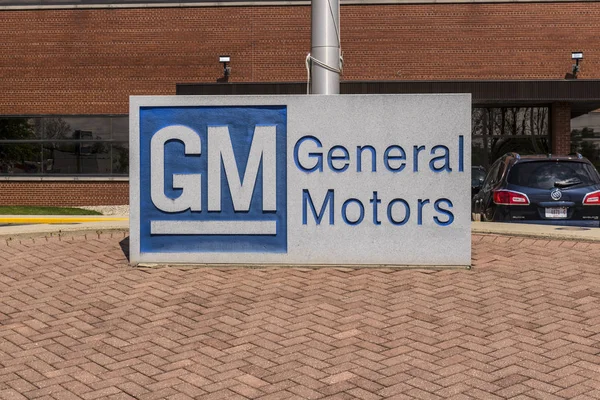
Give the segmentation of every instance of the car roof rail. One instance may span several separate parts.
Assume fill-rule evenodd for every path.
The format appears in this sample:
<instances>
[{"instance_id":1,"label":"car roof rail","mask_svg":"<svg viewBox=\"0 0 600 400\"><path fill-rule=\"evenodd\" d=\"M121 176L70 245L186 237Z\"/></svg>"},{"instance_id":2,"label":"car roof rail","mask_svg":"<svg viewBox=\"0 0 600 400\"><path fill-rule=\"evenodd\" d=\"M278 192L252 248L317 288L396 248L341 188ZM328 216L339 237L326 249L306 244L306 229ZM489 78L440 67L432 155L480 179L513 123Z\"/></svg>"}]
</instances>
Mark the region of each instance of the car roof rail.
<instances>
[{"instance_id":1,"label":"car roof rail","mask_svg":"<svg viewBox=\"0 0 600 400\"><path fill-rule=\"evenodd\" d=\"M582 153L581 155L579 152L574 152L576 153L570 153L569 156L574 156L578 158L579 159L583 159Z\"/></svg>"},{"instance_id":2,"label":"car roof rail","mask_svg":"<svg viewBox=\"0 0 600 400\"><path fill-rule=\"evenodd\" d=\"M506 156L511 156L517 158L515 159L520 159L520 154L516 152L509 152L504 155Z\"/></svg>"}]
</instances>

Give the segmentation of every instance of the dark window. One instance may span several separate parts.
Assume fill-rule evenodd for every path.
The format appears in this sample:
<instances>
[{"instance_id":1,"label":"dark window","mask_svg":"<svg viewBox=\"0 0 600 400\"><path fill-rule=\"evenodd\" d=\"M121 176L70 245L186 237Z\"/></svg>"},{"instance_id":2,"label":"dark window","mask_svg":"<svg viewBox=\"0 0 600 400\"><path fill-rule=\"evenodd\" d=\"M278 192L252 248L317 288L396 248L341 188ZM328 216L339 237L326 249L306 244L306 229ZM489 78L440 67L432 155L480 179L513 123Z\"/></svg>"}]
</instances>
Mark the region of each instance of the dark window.
<instances>
[{"instance_id":1,"label":"dark window","mask_svg":"<svg viewBox=\"0 0 600 400\"><path fill-rule=\"evenodd\" d=\"M14 143L4 144L0 142L0 173L5 174L40 174L42 171L42 165L40 155L42 147L40 143Z\"/></svg>"},{"instance_id":2,"label":"dark window","mask_svg":"<svg viewBox=\"0 0 600 400\"><path fill-rule=\"evenodd\" d=\"M590 165L585 163L564 161L559 162L553 161L542 161L538 162L528 162L515 164L510 170L507 181L512 184L540 189L550 189L554 187L559 187L563 188L567 187L586 186L594 185L600 183L600 177L594 168Z\"/></svg>"},{"instance_id":3,"label":"dark window","mask_svg":"<svg viewBox=\"0 0 600 400\"><path fill-rule=\"evenodd\" d=\"M592 124L597 123L600 127L600 112L598 113L591 113L588 122L593 126L584 126L579 129L573 129L571 132L571 153L580 153L594 164L597 169L600 170L600 130L597 125L595 128ZM591 118L595 118L595 121Z\"/></svg>"},{"instance_id":4,"label":"dark window","mask_svg":"<svg viewBox=\"0 0 600 400\"><path fill-rule=\"evenodd\" d=\"M488 108L476 107L472 111L472 165L480 165L487 169L496 159L509 152L516 152L520 154L547 154L550 150L549 107L492 107Z\"/></svg>"},{"instance_id":5,"label":"dark window","mask_svg":"<svg viewBox=\"0 0 600 400\"><path fill-rule=\"evenodd\" d=\"M99 176L128 175L129 160L128 143L128 116L44 116L42 117L0 117L0 175L95 175Z\"/></svg>"}]
</instances>

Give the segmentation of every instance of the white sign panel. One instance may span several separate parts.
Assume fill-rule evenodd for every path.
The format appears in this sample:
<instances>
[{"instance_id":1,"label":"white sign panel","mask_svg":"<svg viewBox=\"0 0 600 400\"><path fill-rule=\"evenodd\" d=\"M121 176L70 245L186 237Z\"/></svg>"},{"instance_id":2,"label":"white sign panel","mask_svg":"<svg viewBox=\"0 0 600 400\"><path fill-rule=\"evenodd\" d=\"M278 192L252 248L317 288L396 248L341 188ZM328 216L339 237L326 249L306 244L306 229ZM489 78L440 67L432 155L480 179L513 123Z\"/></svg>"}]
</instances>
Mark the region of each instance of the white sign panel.
<instances>
[{"instance_id":1,"label":"white sign panel","mask_svg":"<svg viewBox=\"0 0 600 400\"><path fill-rule=\"evenodd\" d=\"M199 96L131 97L130 110L130 256L132 263L163 263L317 265L469 265L471 260L470 211L470 124L471 106L470 95L349 95L327 96Z\"/></svg>"}]
</instances>

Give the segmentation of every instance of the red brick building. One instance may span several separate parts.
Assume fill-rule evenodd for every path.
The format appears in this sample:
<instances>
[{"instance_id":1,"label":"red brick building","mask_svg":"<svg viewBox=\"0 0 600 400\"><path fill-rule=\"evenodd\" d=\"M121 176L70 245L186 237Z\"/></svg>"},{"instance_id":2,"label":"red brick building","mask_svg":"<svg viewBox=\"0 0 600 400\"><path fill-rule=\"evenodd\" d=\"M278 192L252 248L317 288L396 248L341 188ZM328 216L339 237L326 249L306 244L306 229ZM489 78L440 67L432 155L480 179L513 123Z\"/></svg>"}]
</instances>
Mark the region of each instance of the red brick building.
<instances>
[{"instance_id":1,"label":"red brick building","mask_svg":"<svg viewBox=\"0 0 600 400\"><path fill-rule=\"evenodd\" d=\"M310 49L311 9L307 1L190 1L30 0L0 0L0 204L46 204L61 205L126 204L128 200L128 100L130 95L172 95L180 93L305 92L306 75L305 58ZM426 0L341 1L341 37L344 62L342 93L419 93L460 91L473 93L473 163L487 165L500 153L509 151L567 153L571 151L571 119L600 108L600 1L517 2L509 1L461 1L442 3ZM217 58L223 53L231 56L229 83L215 84L224 72ZM572 74L572 51L583 51L584 57L575 80Z\"/></svg>"}]
</instances>

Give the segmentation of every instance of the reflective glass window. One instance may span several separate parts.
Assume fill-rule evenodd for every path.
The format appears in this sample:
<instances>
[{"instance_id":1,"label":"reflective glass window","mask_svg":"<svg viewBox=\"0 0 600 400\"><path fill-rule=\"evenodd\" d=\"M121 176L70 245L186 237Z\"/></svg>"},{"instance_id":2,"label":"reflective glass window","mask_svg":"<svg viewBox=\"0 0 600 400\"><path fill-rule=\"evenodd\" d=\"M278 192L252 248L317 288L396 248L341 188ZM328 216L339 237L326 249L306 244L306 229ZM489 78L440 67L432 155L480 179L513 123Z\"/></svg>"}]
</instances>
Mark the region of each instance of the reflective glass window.
<instances>
[{"instance_id":1,"label":"reflective glass window","mask_svg":"<svg viewBox=\"0 0 600 400\"><path fill-rule=\"evenodd\" d=\"M0 173L5 174L37 174L42 173L41 144L37 143L0 143Z\"/></svg>"},{"instance_id":2,"label":"reflective glass window","mask_svg":"<svg viewBox=\"0 0 600 400\"><path fill-rule=\"evenodd\" d=\"M128 174L129 168L129 147L128 143L121 143L117 144L112 144L112 174Z\"/></svg>"},{"instance_id":3,"label":"reflective glass window","mask_svg":"<svg viewBox=\"0 0 600 400\"><path fill-rule=\"evenodd\" d=\"M128 140L128 116L43 116L39 117L0 117L0 175L95 175L104 176L117 175L128 176L129 163Z\"/></svg>"},{"instance_id":4,"label":"reflective glass window","mask_svg":"<svg viewBox=\"0 0 600 400\"><path fill-rule=\"evenodd\" d=\"M43 138L44 132L43 122L38 118L15 117L11 118L0 118L0 141L13 140L31 140Z\"/></svg>"},{"instance_id":5,"label":"reflective glass window","mask_svg":"<svg viewBox=\"0 0 600 400\"><path fill-rule=\"evenodd\" d=\"M75 142L55 142L49 144L44 149L44 158L45 172L49 174L54 174L77 175L81 174L104 175L111 174L111 163L110 144L98 142L87 143Z\"/></svg>"},{"instance_id":6,"label":"reflective glass window","mask_svg":"<svg viewBox=\"0 0 600 400\"><path fill-rule=\"evenodd\" d=\"M129 141L129 117L112 117L112 136L113 140L122 141Z\"/></svg>"},{"instance_id":7,"label":"reflective glass window","mask_svg":"<svg viewBox=\"0 0 600 400\"><path fill-rule=\"evenodd\" d=\"M111 118L107 117L43 117L46 127L46 138L51 139L59 139L66 140L70 139L81 140L107 140L111 139Z\"/></svg>"},{"instance_id":8,"label":"reflective glass window","mask_svg":"<svg viewBox=\"0 0 600 400\"><path fill-rule=\"evenodd\" d=\"M549 107L475 107L472 111L472 164L488 169L496 159L509 152L516 152L520 154L547 154L550 150Z\"/></svg>"},{"instance_id":9,"label":"reflective glass window","mask_svg":"<svg viewBox=\"0 0 600 400\"><path fill-rule=\"evenodd\" d=\"M571 152L581 154L588 159L595 165L596 169L600 171L600 110L582 115L571 120Z\"/></svg>"}]
</instances>

